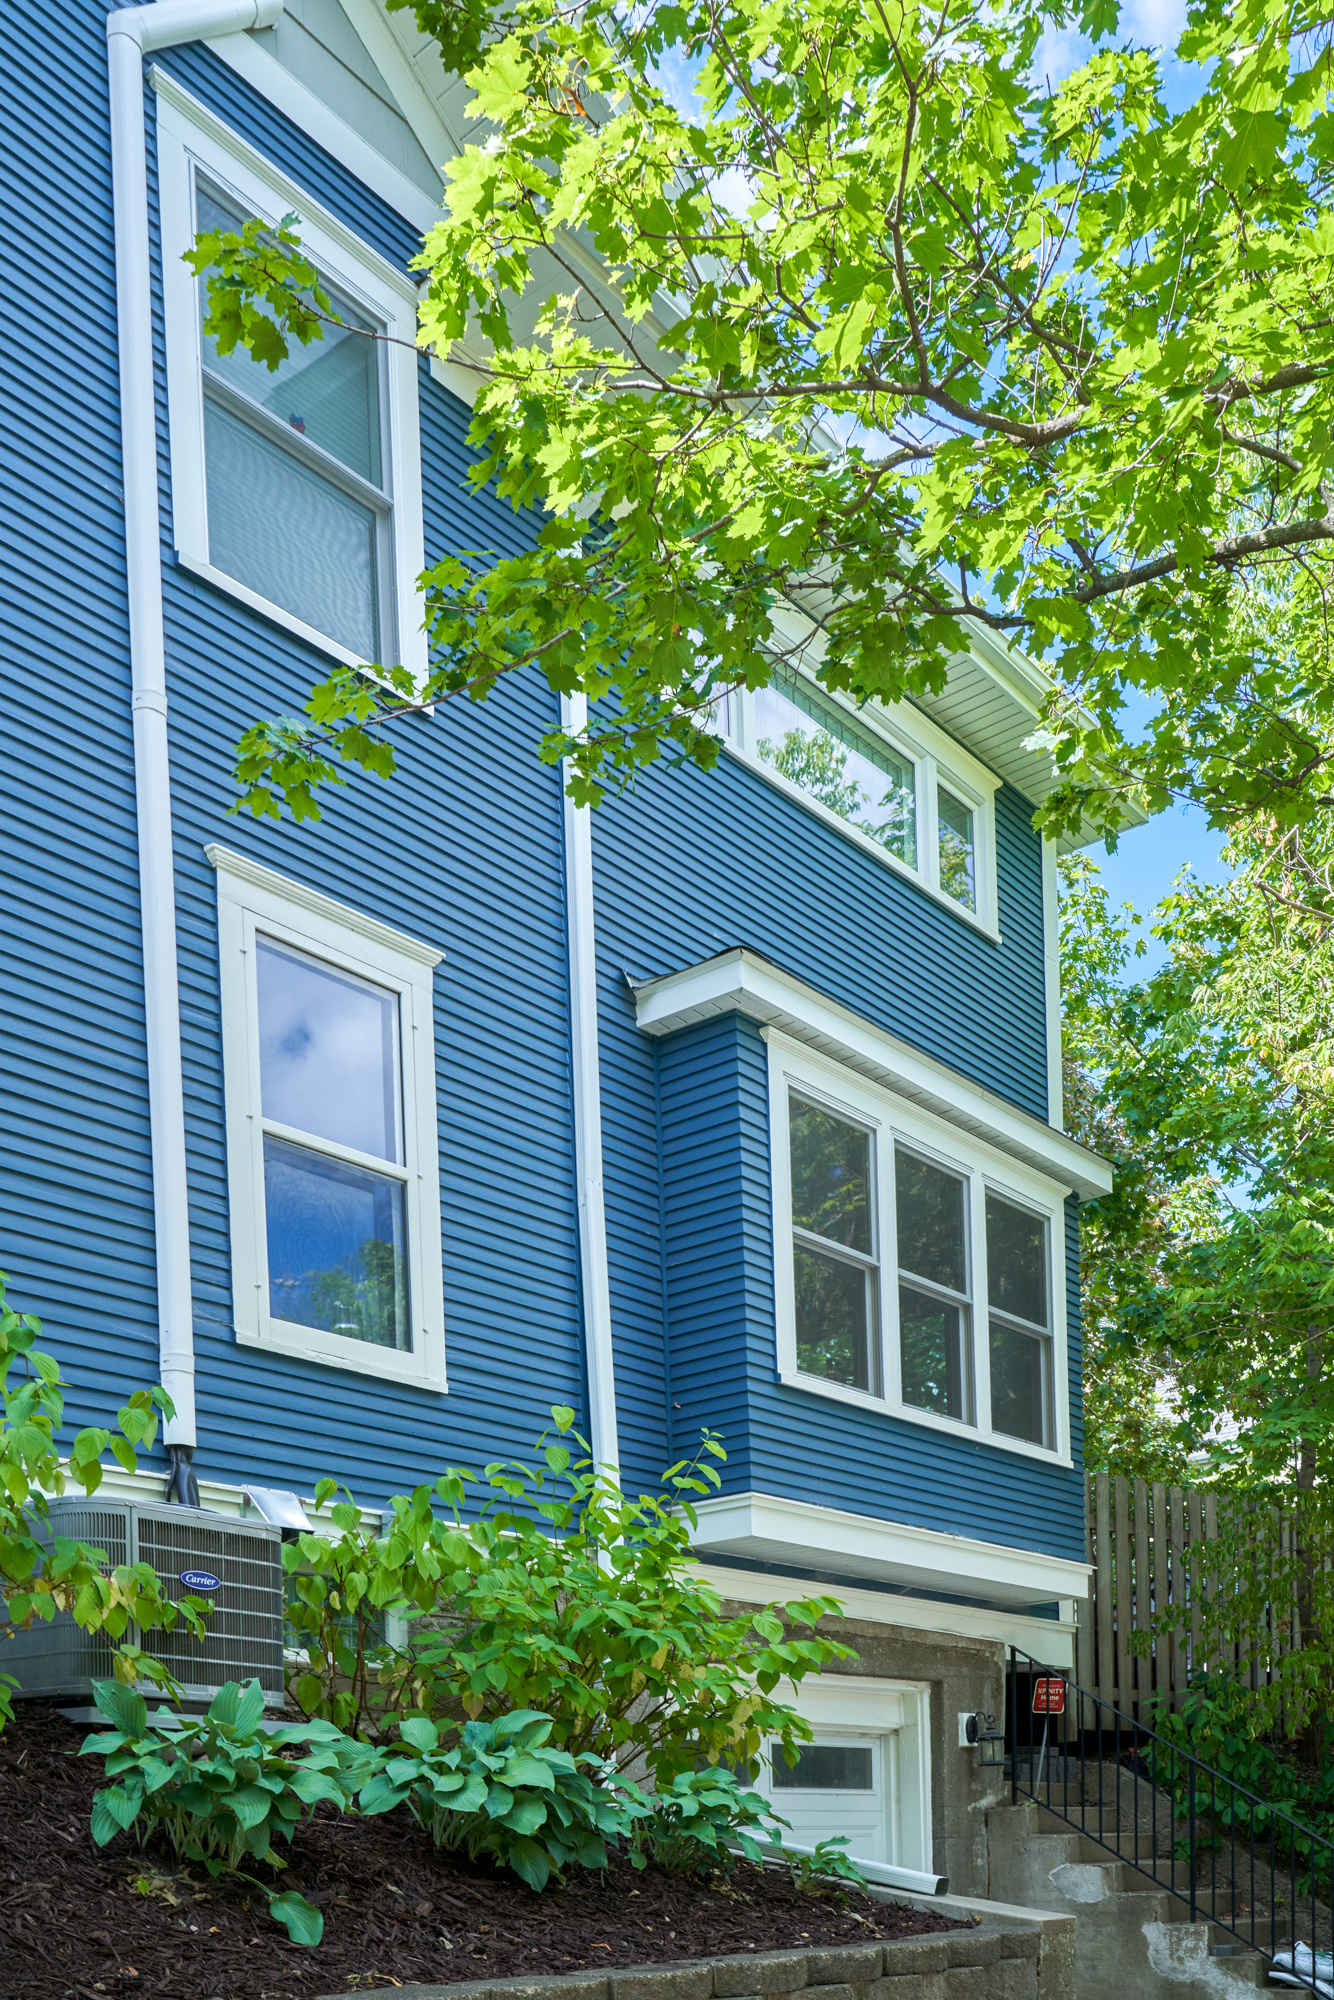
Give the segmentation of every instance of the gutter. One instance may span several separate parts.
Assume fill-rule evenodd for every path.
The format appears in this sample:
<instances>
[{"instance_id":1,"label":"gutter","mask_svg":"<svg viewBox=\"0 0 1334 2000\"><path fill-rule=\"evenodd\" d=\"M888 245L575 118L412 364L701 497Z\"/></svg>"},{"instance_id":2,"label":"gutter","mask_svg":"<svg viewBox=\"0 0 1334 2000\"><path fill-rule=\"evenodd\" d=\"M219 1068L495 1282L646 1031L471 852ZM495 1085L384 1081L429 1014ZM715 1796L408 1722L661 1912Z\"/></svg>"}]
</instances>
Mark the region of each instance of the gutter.
<instances>
[{"instance_id":1,"label":"gutter","mask_svg":"<svg viewBox=\"0 0 1334 2000\"><path fill-rule=\"evenodd\" d=\"M122 455L132 691L132 708L161 1381L177 1412L163 1430L173 1464L167 1497L198 1506L198 1491L189 1465L197 1439L188 1198L178 982L164 633L143 68L144 54L170 46L275 23L284 0L152 0L152 4L115 10L107 19Z\"/></svg>"},{"instance_id":2,"label":"gutter","mask_svg":"<svg viewBox=\"0 0 1334 2000\"><path fill-rule=\"evenodd\" d=\"M619 1484L619 1456L603 1174L599 1050L596 980L596 939L590 808L576 806L564 795L564 851L570 1003L573 1106L583 1314L591 1447L594 1461ZM562 722L567 731L577 734L587 723L586 697L580 695L562 699Z\"/></svg>"}]
</instances>

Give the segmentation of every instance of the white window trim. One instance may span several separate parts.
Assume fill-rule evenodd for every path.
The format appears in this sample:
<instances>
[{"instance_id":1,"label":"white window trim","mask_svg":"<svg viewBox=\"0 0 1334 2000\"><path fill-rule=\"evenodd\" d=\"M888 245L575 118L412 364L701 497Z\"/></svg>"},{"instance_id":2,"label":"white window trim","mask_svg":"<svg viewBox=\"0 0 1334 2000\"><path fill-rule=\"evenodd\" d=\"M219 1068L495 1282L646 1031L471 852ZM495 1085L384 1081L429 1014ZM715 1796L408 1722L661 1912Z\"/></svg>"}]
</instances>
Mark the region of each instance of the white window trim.
<instances>
[{"instance_id":1,"label":"white window trim","mask_svg":"<svg viewBox=\"0 0 1334 2000\"><path fill-rule=\"evenodd\" d=\"M157 99L158 172L174 533L178 559L184 567L342 664L405 665L420 682L428 671L428 651L417 579L425 567L417 355L403 346L384 345L382 378L386 409L388 492L392 510L395 659L369 663L209 562L204 456L202 360L197 281L182 256L194 238L192 163L249 210L271 224L293 210L300 216L302 245L314 263L391 336L400 340L415 340L417 292L410 280L253 149L159 67L151 72Z\"/></svg>"},{"instance_id":2,"label":"white window trim","mask_svg":"<svg viewBox=\"0 0 1334 2000\"><path fill-rule=\"evenodd\" d=\"M884 1761L883 1780L886 1811L886 1863L929 1873L933 1870L932 1842L930 1726L930 1684L851 1674L826 1673L808 1676L800 1685L781 1681L774 1696L796 1708L821 1740L881 1738ZM768 1769L763 1768L756 1786L763 1796L773 1798L780 1814L787 1792L774 1793Z\"/></svg>"},{"instance_id":3,"label":"white window trim","mask_svg":"<svg viewBox=\"0 0 1334 2000\"><path fill-rule=\"evenodd\" d=\"M1071 1466L1065 1286L1064 1188L916 1106L768 1028L771 1167L778 1379L786 1386L1047 1463ZM960 1173L969 1181L970 1274L972 1329L972 1400L976 1421L969 1423L916 1408L901 1398L897 1343L898 1315L892 1177L883 1160L876 1161L882 1395L805 1375L797 1366L787 1091L810 1092L876 1133L878 1147L898 1140ZM1041 1446L994 1431L991 1426L988 1321L986 1296L985 1197L988 1189L1047 1219L1049 1249L1052 1446Z\"/></svg>"},{"instance_id":4,"label":"white window trim","mask_svg":"<svg viewBox=\"0 0 1334 2000\"><path fill-rule=\"evenodd\" d=\"M204 849L216 872L234 1325L239 1344L441 1392L447 1389L433 1022L433 969L444 953L217 844ZM400 995L404 1147L412 1351L399 1352L272 1318L269 1311L254 940L256 929L378 985L391 987Z\"/></svg>"},{"instance_id":5,"label":"white window trim","mask_svg":"<svg viewBox=\"0 0 1334 2000\"><path fill-rule=\"evenodd\" d=\"M917 866L903 861L761 759L755 746L754 695L745 688L734 689L729 697L730 729L722 735L725 750L775 788L995 942L999 942L995 817L995 795L1002 781L922 713L904 702L888 705L873 701L861 706L799 668L820 693L869 734L883 739L888 750L913 764L915 782ZM977 910L971 910L941 889L939 877L937 796L939 782L970 807L974 815L974 874Z\"/></svg>"}]
</instances>

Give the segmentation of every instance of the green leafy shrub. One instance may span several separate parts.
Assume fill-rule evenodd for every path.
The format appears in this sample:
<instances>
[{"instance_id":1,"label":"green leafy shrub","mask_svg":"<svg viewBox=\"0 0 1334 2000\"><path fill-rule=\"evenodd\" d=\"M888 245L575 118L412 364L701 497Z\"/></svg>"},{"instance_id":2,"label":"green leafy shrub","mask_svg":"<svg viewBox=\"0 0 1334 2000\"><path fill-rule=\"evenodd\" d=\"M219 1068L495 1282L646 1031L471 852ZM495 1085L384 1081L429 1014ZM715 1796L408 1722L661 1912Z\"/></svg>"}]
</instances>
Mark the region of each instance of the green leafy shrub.
<instances>
[{"instance_id":1,"label":"green leafy shrub","mask_svg":"<svg viewBox=\"0 0 1334 2000\"><path fill-rule=\"evenodd\" d=\"M117 1415L118 1432L90 1426L77 1434L70 1448L67 1474L54 1440L63 1420L64 1388L56 1361L36 1346L41 1322L7 1304L5 1274L0 1274L0 1592L11 1620L20 1628L67 1611L84 1629L101 1630L118 1645L113 1664L117 1677L131 1682L144 1677L169 1690L173 1685L166 1670L126 1634L129 1627L174 1629L181 1620L200 1638L207 1602L192 1596L175 1605L163 1596L157 1575L147 1563L109 1568L105 1551L50 1533L48 1494L62 1495L71 1477L90 1496L102 1481L101 1454L108 1446L127 1472L136 1469L138 1447L150 1448L155 1439L158 1409L173 1415L171 1401L159 1386L135 1392ZM0 1673L0 1729L12 1716L12 1677Z\"/></svg>"},{"instance_id":2,"label":"green leafy shrub","mask_svg":"<svg viewBox=\"0 0 1334 2000\"><path fill-rule=\"evenodd\" d=\"M660 1791L701 1762L749 1763L772 1740L790 1753L811 1736L807 1724L774 1691L853 1653L816 1629L838 1601L819 1596L724 1616L718 1594L692 1567L693 1499L719 1488L720 1441L705 1432L699 1455L668 1468L658 1494L629 1499L595 1467L567 1409L557 1409L554 1432L539 1438L537 1464L492 1464L480 1481L457 1469L395 1501L387 1531L372 1533L348 1500L332 1508L335 1535L303 1534L284 1551L293 1582L289 1621L307 1659L291 1676L290 1691L303 1710L375 1740L387 1740L413 1714L456 1725L533 1708L551 1717L553 1746L629 1769L642 1761ZM403 1613L417 1628L411 1644L378 1644L375 1625L385 1609ZM326 1481L315 1494L321 1503L339 1490Z\"/></svg>"},{"instance_id":3,"label":"green leafy shrub","mask_svg":"<svg viewBox=\"0 0 1334 2000\"><path fill-rule=\"evenodd\" d=\"M788 1826L760 1793L744 1788L732 1769L722 1765L678 1773L647 1801L648 1811L634 1828L632 1858L641 1868L649 1860L674 1873L696 1876L731 1867L737 1847L751 1862L762 1864L765 1846L771 1850L781 1845L782 1829Z\"/></svg>"},{"instance_id":4,"label":"green leafy shrub","mask_svg":"<svg viewBox=\"0 0 1334 2000\"><path fill-rule=\"evenodd\" d=\"M607 1862L606 1841L627 1834L633 1817L643 1810L627 1792L623 1797L579 1767L598 1764L587 1754L578 1759L548 1744L552 1718L532 1711L516 1711L489 1723L467 1722L453 1747L448 1748L435 1724L421 1716L403 1722L401 1739L381 1755L380 1767L359 1793L363 1813L386 1812L405 1802L439 1847L462 1849L471 1857L491 1856L539 1892L570 1863L602 1868Z\"/></svg>"},{"instance_id":5,"label":"green leafy shrub","mask_svg":"<svg viewBox=\"0 0 1334 2000\"><path fill-rule=\"evenodd\" d=\"M280 1869L287 1865L273 1843L290 1840L296 1824L322 1800L344 1810L371 1767L366 1751L323 1721L264 1726L263 1697L257 1681L223 1686L202 1720L179 1719L162 1712L151 1727L143 1696L112 1681L95 1684L96 1705L113 1725L112 1732L88 1737L80 1753L103 1755L110 1784L95 1795L91 1826L93 1841L103 1846L121 1830L137 1829L141 1843L160 1830L180 1857L200 1863L212 1874L240 1875L268 1896L270 1913L297 1943L315 1945L322 1935L322 1918L297 1892L276 1893L243 1872L242 1863L250 1858ZM301 1743L315 1744L303 1754L295 1749Z\"/></svg>"},{"instance_id":6,"label":"green leafy shrub","mask_svg":"<svg viewBox=\"0 0 1334 2000\"><path fill-rule=\"evenodd\" d=\"M1219 1675L1193 1681L1178 1713L1156 1703L1151 1725L1161 1741L1148 1744L1145 1754L1156 1780L1171 1792L1178 1820L1194 1812L1196 1849L1220 1846L1226 1837L1272 1845L1278 1864L1293 1870L1304 1893L1314 1870L1318 1888L1327 1891L1329 1861L1323 1843L1334 1841L1334 1768L1328 1767L1314 1781L1265 1741L1251 1691L1233 1676ZM1257 1797L1259 1804L1212 1781L1213 1772ZM1171 1753L1175 1749L1186 1753L1206 1768L1199 1771ZM1189 1841L1177 1842L1178 1857L1188 1859Z\"/></svg>"}]
</instances>

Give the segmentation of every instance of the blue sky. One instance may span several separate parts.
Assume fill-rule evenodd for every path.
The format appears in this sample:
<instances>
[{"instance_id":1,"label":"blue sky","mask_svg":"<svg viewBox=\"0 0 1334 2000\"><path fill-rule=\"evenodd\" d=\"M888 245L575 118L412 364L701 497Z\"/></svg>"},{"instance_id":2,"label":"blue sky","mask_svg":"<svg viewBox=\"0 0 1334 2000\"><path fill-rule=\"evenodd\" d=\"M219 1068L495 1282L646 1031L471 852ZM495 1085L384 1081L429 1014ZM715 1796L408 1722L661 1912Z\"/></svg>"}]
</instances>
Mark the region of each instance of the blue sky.
<instances>
[{"instance_id":1,"label":"blue sky","mask_svg":"<svg viewBox=\"0 0 1334 2000\"><path fill-rule=\"evenodd\" d=\"M1114 904L1128 903L1145 919L1168 892L1182 867L1189 863L1197 880L1220 884L1230 873L1220 860L1224 835L1209 828L1204 814L1197 806L1173 808L1123 835L1114 854L1109 855L1101 844L1088 851L1099 867ZM1162 949L1150 940L1149 956L1134 963L1133 975L1139 977L1162 961Z\"/></svg>"}]
</instances>

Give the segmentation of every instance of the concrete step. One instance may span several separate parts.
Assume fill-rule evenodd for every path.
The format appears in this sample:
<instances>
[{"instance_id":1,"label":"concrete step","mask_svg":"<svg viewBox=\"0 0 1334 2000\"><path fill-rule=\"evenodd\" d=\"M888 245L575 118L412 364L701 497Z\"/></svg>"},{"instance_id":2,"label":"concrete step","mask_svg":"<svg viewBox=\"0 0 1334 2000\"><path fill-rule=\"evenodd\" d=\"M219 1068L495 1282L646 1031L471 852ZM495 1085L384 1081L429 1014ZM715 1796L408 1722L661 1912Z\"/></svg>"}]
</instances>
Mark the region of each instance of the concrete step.
<instances>
[{"instance_id":1,"label":"concrete step","mask_svg":"<svg viewBox=\"0 0 1334 2000\"><path fill-rule=\"evenodd\" d=\"M1150 1966L1154 1972L1175 1982L1202 1981L1214 1995L1230 1987L1236 1990L1267 1987L1269 1961L1265 1954L1250 1948L1209 1922L1177 1923L1155 1926L1148 1938Z\"/></svg>"}]
</instances>

